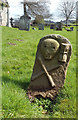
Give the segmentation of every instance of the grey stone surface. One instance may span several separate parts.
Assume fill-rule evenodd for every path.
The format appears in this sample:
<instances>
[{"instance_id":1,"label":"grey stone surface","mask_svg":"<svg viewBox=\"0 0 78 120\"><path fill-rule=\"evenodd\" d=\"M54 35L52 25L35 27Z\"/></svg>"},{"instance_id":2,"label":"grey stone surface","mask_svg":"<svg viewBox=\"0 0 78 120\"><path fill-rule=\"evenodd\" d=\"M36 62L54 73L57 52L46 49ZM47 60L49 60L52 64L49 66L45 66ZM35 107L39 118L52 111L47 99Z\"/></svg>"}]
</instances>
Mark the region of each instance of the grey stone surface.
<instances>
[{"instance_id":1,"label":"grey stone surface","mask_svg":"<svg viewBox=\"0 0 78 120\"><path fill-rule=\"evenodd\" d=\"M61 22L56 22L55 27L56 25L56 30L62 30L62 26Z\"/></svg>"},{"instance_id":2,"label":"grey stone surface","mask_svg":"<svg viewBox=\"0 0 78 120\"><path fill-rule=\"evenodd\" d=\"M19 28L20 30L24 30L29 31L30 27L30 19L31 21L30 17L26 16L21 16L19 22Z\"/></svg>"},{"instance_id":3,"label":"grey stone surface","mask_svg":"<svg viewBox=\"0 0 78 120\"><path fill-rule=\"evenodd\" d=\"M50 27L50 29L55 29L55 24L51 24Z\"/></svg>"},{"instance_id":4,"label":"grey stone surface","mask_svg":"<svg viewBox=\"0 0 78 120\"><path fill-rule=\"evenodd\" d=\"M44 24L39 24L38 27L39 30L44 30Z\"/></svg>"}]
</instances>

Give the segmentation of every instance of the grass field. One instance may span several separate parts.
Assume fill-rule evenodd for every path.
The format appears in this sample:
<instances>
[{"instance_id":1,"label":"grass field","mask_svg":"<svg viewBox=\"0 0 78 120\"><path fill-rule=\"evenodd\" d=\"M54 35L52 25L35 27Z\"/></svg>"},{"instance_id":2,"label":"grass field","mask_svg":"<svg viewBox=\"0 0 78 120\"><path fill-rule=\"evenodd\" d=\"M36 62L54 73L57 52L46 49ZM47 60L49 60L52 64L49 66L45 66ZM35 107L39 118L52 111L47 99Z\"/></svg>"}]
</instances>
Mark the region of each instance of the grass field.
<instances>
[{"instance_id":1,"label":"grass field","mask_svg":"<svg viewBox=\"0 0 78 120\"><path fill-rule=\"evenodd\" d=\"M44 28L46 29L42 31L36 30L38 29L34 30L30 29L30 31L21 31L17 29L14 28L2 27L2 108L3 118L75 118L76 116L76 29L74 26L74 31L68 32L66 30L60 31L55 31L48 29L50 28ZM30 103L30 102L26 94L28 86L29 85L35 59L35 55L36 53L37 47L39 40L47 34L59 34L63 36L68 38L72 45L72 54L66 77L65 83L63 88L60 91L55 101L50 101L49 99L45 100L41 98L40 100L37 99L36 98L34 103Z\"/></svg>"}]
</instances>

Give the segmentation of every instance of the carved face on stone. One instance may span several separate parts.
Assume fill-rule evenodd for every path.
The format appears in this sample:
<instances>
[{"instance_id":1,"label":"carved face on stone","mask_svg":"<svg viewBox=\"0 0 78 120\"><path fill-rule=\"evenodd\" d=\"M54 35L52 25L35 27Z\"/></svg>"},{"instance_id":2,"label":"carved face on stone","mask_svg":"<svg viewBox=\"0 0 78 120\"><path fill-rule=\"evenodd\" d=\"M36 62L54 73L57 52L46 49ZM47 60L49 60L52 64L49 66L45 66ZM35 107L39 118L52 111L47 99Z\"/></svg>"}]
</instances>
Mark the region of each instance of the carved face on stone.
<instances>
[{"instance_id":1,"label":"carved face on stone","mask_svg":"<svg viewBox=\"0 0 78 120\"><path fill-rule=\"evenodd\" d=\"M59 46L59 44L56 40L52 39L44 39L46 40L42 41L41 48L41 52L44 58L47 59L52 59L58 50Z\"/></svg>"}]
</instances>

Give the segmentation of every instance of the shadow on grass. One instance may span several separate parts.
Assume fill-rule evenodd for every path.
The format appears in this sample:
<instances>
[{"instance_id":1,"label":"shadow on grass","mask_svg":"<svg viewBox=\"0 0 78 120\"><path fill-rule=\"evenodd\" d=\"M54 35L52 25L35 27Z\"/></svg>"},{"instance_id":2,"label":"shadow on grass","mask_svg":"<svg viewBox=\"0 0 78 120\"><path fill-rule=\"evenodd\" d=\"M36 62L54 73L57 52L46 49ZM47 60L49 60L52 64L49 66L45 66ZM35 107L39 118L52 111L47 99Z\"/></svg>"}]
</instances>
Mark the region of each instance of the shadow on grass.
<instances>
[{"instance_id":1,"label":"shadow on grass","mask_svg":"<svg viewBox=\"0 0 78 120\"><path fill-rule=\"evenodd\" d=\"M36 99L34 102L36 104L40 107L41 105L45 111L46 110L49 115L52 115L54 111L59 111L59 105L61 104L61 100L65 100L69 99L69 95L65 87L63 87L59 92L59 93L55 99L54 101L53 99L53 101L49 99L45 99L41 97ZM3 76L2 79L3 83L8 84L6 83L10 83L14 84L19 87L25 90L26 92L29 85L28 79L23 80L19 79L19 81L17 80L12 79L7 76Z\"/></svg>"},{"instance_id":2,"label":"shadow on grass","mask_svg":"<svg viewBox=\"0 0 78 120\"><path fill-rule=\"evenodd\" d=\"M29 81L28 83L27 79L23 81L20 79L19 81L17 80L12 79L7 76L2 76L2 84L3 82L6 83L10 82L20 87L25 90L27 90L27 89L29 85Z\"/></svg>"}]
</instances>

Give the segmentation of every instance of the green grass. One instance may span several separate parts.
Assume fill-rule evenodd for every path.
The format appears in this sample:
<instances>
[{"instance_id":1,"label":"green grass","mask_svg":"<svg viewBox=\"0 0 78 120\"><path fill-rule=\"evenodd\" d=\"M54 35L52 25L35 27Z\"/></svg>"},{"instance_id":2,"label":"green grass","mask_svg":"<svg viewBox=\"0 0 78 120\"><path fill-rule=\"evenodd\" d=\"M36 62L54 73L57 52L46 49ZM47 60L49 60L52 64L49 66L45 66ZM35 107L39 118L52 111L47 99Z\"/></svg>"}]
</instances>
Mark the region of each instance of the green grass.
<instances>
[{"instance_id":1,"label":"green grass","mask_svg":"<svg viewBox=\"0 0 78 120\"><path fill-rule=\"evenodd\" d=\"M2 104L3 118L75 118L76 116L76 28L74 28L74 31L70 32L64 31L66 30L60 31L53 31L46 27L45 30L42 31L37 29L35 30L30 29L30 31L21 31L17 29L14 28L2 27ZM49 99L45 99L47 100L41 98L40 100L37 99L36 98L34 103L30 103L30 102L26 94L28 86L29 85L32 73L37 47L39 40L47 34L59 34L63 36L68 38L72 45L72 54L66 77L65 83L63 88L60 91L55 101L50 101ZM17 45L10 45L7 43L13 43ZM19 39L24 41L18 41L15 39Z\"/></svg>"}]
</instances>

